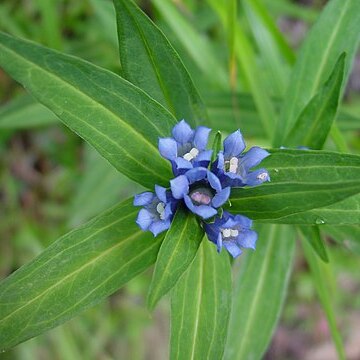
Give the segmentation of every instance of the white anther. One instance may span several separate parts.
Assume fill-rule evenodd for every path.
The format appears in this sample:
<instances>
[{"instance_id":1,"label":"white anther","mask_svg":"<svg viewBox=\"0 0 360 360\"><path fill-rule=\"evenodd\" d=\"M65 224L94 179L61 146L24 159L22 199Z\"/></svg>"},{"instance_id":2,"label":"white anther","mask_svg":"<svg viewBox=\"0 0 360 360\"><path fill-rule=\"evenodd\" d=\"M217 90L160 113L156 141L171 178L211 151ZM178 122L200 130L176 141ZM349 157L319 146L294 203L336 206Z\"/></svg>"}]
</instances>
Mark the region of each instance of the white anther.
<instances>
[{"instance_id":1,"label":"white anther","mask_svg":"<svg viewBox=\"0 0 360 360\"><path fill-rule=\"evenodd\" d=\"M235 157L232 157L229 162L229 172L234 173L236 173L238 169L238 167L239 159Z\"/></svg>"},{"instance_id":2,"label":"white anther","mask_svg":"<svg viewBox=\"0 0 360 360\"><path fill-rule=\"evenodd\" d=\"M229 229L224 229L222 230L223 238L227 238L231 236L231 230Z\"/></svg>"},{"instance_id":3,"label":"white anther","mask_svg":"<svg viewBox=\"0 0 360 360\"><path fill-rule=\"evenodd\" d=\"M189 153L193 156L193 158L197 157L199 153L199 150L196 148L192 148Z\"/></svg>"},{"instance_id":4,"label":"white anther","mask_svg":"<svg viewBox=\"0 0 360 360\"><path fill-rule=\"evenodd\" d=\"M161 220L164 220L165 218L165 204L163 202L159 202L156 207L156 209L158 213Z\"/></svg>"},{"instance_id":5,"label":"white anther","mask_svg":"<svg viewBox=\"0 0 360 360\"><path fill-rule=\"evenodd\" d=\"M190 161L194 158L193 157L190 153L186 153L183 157L185 160Z\"/></svg>"},{"instance_id":6,"label":"white anther","mask_svg":"<svg viewBox=\"0 0 360 360\"><path fill-rule=\"evenodd\" d=\"M260 181L265 181L268 177L268 175L265 171L264 173L259 173L261 174L257 175L257 179L262 180Z\"/></svg>"},{"instance_id":7,"label":"white anther","mask_svg":"<svg viewBox=\"0 0 360 360\"><path fill-rule=\"evenodd\" d=\"M197 157L199 153L199 150L196 148L192 148L189 152L183 155L183 158L188 161L190 161Z\"/></svg>"},{"instance_id":8,"label":"white anther","mask_svg":"<svg viewBox=\"0 0 360 360\"><path fill-rule=\"evenodd\" d=\"M239 235L239 231L235 229L230 229L231 237L237 237Z\"/></svg>"}]
</instances>

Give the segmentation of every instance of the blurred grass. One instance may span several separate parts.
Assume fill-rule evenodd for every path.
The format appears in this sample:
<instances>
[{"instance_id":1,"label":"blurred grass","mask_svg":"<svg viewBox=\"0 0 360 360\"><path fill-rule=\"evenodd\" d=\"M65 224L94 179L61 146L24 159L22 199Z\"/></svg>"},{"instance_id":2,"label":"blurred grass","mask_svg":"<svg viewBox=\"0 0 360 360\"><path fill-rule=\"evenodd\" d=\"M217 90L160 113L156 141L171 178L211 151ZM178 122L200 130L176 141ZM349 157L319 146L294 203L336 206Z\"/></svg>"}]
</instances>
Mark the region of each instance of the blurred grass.
<instances>
[{"instance_id":1,"label":"blurred grass","mask_svg":"<svg viewBox=\"0 0 360 360\"><path fill-rule=\"evenodd\" d=\"M60 235L117 202L141 190L130 181L119 174L76 136L49 117L41 118L37 111L25 111L0 130L0 279L4 277L34 257ZM260 124L258 108L267 128L277 113L277 104L269 101L273 96L280 97L287 78L284 74L272 81L271 64L266 54L273 56L272 49L265 46L268 38L264 30L277 31L273 26L286 22L292 30L285 36L290 39L299 37L299 24L305 28L315 21L319 13L319 7L305 7L296 1L284 0L258 0L259 8L249 8L250 1L241 2L245 7L245 16L251 21L253 12L257 10L263 17L263 23L241 23L241 38L236 37L234 20L218 2L209 0L211 7L202 1L180 0L172 2L156 1L138 1L166 33L183 59L210 108L211 123L218 124L223 122L223 131L231 131L234 123L244 129L244 134L251 144L255 138L264 138L264 127ZM138 277L105 302L87 311L83 315L48 333L18 346L8 353L0 354L0 359L22 360L45 359L167 359L168 307L164 302L151 320L144 303L150 276L148 272ZM83 58L120 74L114 15L111 2L103 0L78 1L72 0L3 0L0 4L0 29ZM265 359L280 359L288 350L295 360L305 354L295 347L289 350L293 342L307 347L329 339L328 331L312 341L323 316L316 299L316 291L303 258L299 256L282 322ZM341 241L337 244L328 236L329 252L340 289L333 297L341 320L340 329L348 336L347 324L352 313L358 313L360 284L358 266L360 243L360 239L354 236L350 243L342 241L347 234L329 229L329 234ZM356 118L344 135L351 152L360 153L359 127L353 126L360 113L360 97L356 86L348 89L344 109ZM0 71L0 104L5 105L11 100L22 101L23 90ZM243 63L233 65L236 41L246 45L250 52L238 54ZM291 335L278 354L276 348L284 327ZM326 148L335 149L331 139ZM234 9L234 5L227 1L228 10ZM275 55L273 62L282 63ZM267 85L274 83L270 92ZM216 76L211 76L216 68Z\"/></svg>"}]
</instances>

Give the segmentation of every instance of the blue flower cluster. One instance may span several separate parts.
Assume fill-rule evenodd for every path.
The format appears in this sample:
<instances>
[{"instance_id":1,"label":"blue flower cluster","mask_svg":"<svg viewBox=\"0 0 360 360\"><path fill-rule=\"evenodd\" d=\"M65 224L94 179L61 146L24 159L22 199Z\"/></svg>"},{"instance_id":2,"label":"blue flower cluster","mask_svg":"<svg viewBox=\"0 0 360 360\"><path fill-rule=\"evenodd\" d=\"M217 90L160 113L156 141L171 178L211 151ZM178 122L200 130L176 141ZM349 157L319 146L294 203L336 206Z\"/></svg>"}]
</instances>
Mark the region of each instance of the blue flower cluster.
<instances>
[{"instance_id":1,"label":"blue flower cluster","mask_svg":"<svg viewBox=\"0 0 360 360\"><path fill-rule=\"evenodd\" d=\"M216 244L219 253L224 246L234 258L241 254L241 248L255 248L257 233L251 229L252 221L243 215L233 215L225 211L219 213L219 208L228 201L232 187L256 186L266 181L271 181L267 169L250 170L259 164L270 153L258 147L253 147L244 154L246 145L239 129L228 136L224 141L224 150L219 152L215 161L211 165L212 150L206 150L210 129L201 125L194 130L183 120L172 129L173 138L159 138L159 153L171 162L173 172L175 177L170 182L170 190L155 184L155 193L145 192L135 196L134 205L144 207L138 212L137 223L142 230L150 230L155 236L169 228L179 202L183 202L189 210L199 216L209 240Z\"/></svg>"}]
</instances>

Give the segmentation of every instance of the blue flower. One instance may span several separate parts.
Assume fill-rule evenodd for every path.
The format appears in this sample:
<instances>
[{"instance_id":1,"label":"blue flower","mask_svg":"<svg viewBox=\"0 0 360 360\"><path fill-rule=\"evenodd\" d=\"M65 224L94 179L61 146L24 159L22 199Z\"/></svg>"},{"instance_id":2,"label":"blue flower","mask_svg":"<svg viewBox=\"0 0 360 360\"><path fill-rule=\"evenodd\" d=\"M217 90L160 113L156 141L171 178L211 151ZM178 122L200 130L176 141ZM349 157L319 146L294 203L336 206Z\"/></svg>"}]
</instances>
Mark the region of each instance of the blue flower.
<instances>
[{"instance_id":1,"label":"blue flower","mask_svg":"<svg viewBox=\"0 0 360 360\"><path fill-rule=\"evenodd\" d=\"M228 136L224 141L224 152L220 151L217 159L213 166L212 170L220 179L224 186L234 186L238 187L247 185L252 186L258 185L266 181L270 181L269 175L266 169L259 169L251 172L250 169L258 165L265 158L270 155L267 151L259 147L252 147L249 151L244 154L242 154L246 146L241 133L239 129Z\"/></svg>"},{"instance_id":2,"label":"blue flower","mask_svg":"<svg viewBox=\"0 0 360 360\"><path fill-rule=\"evenodd\" d=\"M174 126L172 132L173 138L159 138L159 150L161 155L165 158L171 161L173 170L175 176L185 173L186 171L195 167L207 167L211 161L212 150L206 150L209 134L211 129L203 126L199 126L194 130L183 120Z\"/></svg>"},{"instance_id":3,"label":"blue flower","mask_svg":"<svg viewBox=\"0 0 360 360\"><path fill-rule=\"evenodd\" d=\"M149 230L156 236L169 228L176 208L177 202L171 195L170 191L160 186L155 185L155 194L151 192L146 192L139 194L134 197L134 206L143 206L144 208L139 211L136 222L142 230Z\"/></svg>"},{"instance_id":4,"label":"blue flower","mask_svg":"<svg viewBox=\"0 0 360 360\"><path fill-rule=\"evenodd\" d=\"M217 213L217 208L223 205L228 200L230 193L230 187L223 188L217 176L204 167L198 167L187 171L185 174L178 176L172 180L170 182L172 194L175 199L184 199L184 201L189 210L198 215L204 219L207 219L216 215Z\"/></svg>"},{"instance_id":5,"label":"blue flower","mask_svg":"<svg viewBox=\"0 0 360 360\"><path fill-rule=\"evenodd\" d=\"M233 215L224 211L222 218L217 217L214 223L209 224L203 223L209 240L217 245L218 252L220 252L223 246L235 258L242 253L242 248L248 248L255 249L255 245L257 240L257 233L250 229L253 221L242 215Z\"/></svg>"}]
</instances>

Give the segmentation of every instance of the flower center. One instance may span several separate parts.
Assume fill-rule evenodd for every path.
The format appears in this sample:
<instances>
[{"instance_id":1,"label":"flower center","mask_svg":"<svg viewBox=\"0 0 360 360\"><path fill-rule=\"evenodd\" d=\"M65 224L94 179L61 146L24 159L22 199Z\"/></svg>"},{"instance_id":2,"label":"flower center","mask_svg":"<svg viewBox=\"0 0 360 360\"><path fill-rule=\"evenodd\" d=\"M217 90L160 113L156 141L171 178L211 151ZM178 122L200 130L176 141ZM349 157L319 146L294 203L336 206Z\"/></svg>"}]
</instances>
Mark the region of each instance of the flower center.
<instances>
[{"instance_id":1,"label":"flower center","mask_svg":"<svg viewBox=\"0 0 360 360\"><path fill-rule=\"evenodd\" d=\"M165 204L163 202L159 202L156 207L156 211L157 211L161 220L164 220L165 218Z\"/></svg>"},{"instance_id":2,"label":"flower center","mask_svg":"<svg viewBox=\"0 0 360 360\"><path fill-rule=\"evenodd\" d=\"M183 158L188 161L190 161L197 157L199 153L199 150L196 148L191 148L191 150L183 155Z\"/></svg>"},{"instance_id":3,"label":"flower center","mask_svg":"<svg viewBox=\"0 0 360 360\"><path fill-rule=\"evenodd\" d=\"M222 236L225 240L225 238L236 237L239 235L239 231L235 229L227 228L221 230Z\"/></svg>"},{"instance_id":4,"label":"flower center","mask_svg":"<svg viewBox=\"0 0 360 360\"><path fill-rule=\"evenodd\" d=\"M224 167L226 172L237 173L238 167L239 159L235 157L232 157L229 161L225 161Z\"/></svg>"},{"instance_id":5,"label":"flower center","mask_svg":"<svg viewBox=\"0 0 360 360\"><path fill-rule=\"evenodd\" d=\"M198 185L196 183L191 186L190 190L189 195L194 205L209 205L211 202L214 195L212 188L205 186L207 185L202 184Z\"/></svg>"},{"instance_id":6,"label":"flower center","mask_svg":"<svg viewBox=\"0 0 360 360\"><path fill-rule=\"evenodd\" d=\"M257 175L257 179L262 180L260 181L264 181L267 180L268 176L269 175L265 172L263 173L259 173L261 174Z\"/></svg>"}]
</instances>

